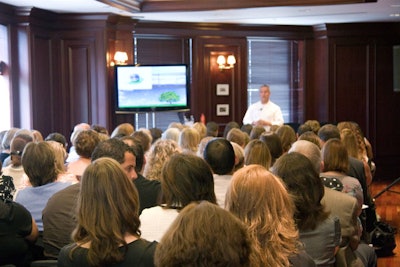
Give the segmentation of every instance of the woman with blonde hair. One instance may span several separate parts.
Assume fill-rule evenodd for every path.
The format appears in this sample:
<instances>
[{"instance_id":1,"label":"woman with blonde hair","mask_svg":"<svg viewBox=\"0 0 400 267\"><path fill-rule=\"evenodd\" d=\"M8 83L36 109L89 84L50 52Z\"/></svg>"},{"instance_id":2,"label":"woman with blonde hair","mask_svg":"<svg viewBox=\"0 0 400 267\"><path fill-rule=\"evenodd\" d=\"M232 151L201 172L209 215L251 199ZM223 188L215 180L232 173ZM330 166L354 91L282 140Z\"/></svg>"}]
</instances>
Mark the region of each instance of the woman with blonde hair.
<instances>
[{"instance_id":1,"label":"woman with blonde hair","mask_svg":"<svg viewBox=\"0 0 400 267\"><path fill-rule=\"evenodd\" d=\"M88 166L81 180L81 189L78 201L77 218L78 222L73 234L74 243L66 246L61 250L58 259L58 266L107 266L117 264L121 266L153 266L153 257L156 246L156 242L150 242L140 238L140 221L138 216L139 200L137 190L118 162L110 158L105 157L96 160Z\"/></svg>"},{"instance_id":2,"label":"woman with blonde hair","mask_svg":"<svg viewBox=\"0 0 400 267\"><path fill-rule=\"evenodd\" d=\"M181 153L182 151L178 143L172 140L167 140L159 139L152 145L148 154L147 160L144 171L143 176L151 180L161 180L162 168L165 162L173 155Z\"/></svg>"},{"instance_id":3,"label":"woman with blonde hair","mask_svg":"<svg viewBox=\"0 0 400 267\"><path fill-rule=\"evenodd\" d=\"M79 182L79 181L75 175L66 171L65 162L68 156L67 152L64 148L61 143L54 141L50 140L45 142L49 143L53 150L55 155L55 163L57 174L57 181L60 182L70 182L75 183Z\"/></svg>"},{"instance_id":4,"label":"woman with blonde hair","mask_svg":"<svg viewBox=\"0 0 400 267\"><path fill-rule=\"evenodd\" d=\"M200 135L199 133L196 129L192 128L186 128L181 131L179 136L178 143L181 148L183 153L196 154L198 149L198 146L200 142Z\"/></svg>"},{"instance_id":5,"label":"woman with blonde hair","mask_svg":"<svg viewBox=\"0 0 400 267\"><path fill-rule=\"evenodd\" d=\"M301 266L315 266L314 261L303 250L299 241L299 234L293 217L295 209L294 204L282 181L267 170L266 168L259 165L250 165L246 166L234 173L231 183L226 195L225 207L242 221L246 223L250 232L252 238L256 240L256 252L261 258L262 266L276 267Z\"/></svg>"}]
</instances>

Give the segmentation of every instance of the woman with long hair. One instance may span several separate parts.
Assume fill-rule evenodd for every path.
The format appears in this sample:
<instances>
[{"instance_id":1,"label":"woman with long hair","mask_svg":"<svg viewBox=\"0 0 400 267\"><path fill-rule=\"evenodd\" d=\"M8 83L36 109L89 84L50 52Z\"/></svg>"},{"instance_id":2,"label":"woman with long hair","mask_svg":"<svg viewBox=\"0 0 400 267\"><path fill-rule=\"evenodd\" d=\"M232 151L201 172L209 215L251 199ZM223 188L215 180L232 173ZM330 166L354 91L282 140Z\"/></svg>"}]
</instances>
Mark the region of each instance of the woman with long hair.
<instances>
[{"instance_id":1,"label":"woman with long hair","mask_svg":"<svg viewBox=\"0 0 400 267\"><path fill-rule=\"evenodd\" d=\"M247 225L252 238L256 241L255 248L256 252L261 258L262 266L277 267L300 266L316 266L311 257L307 255L303 249L299 240L299 234L293 217L295 209L293 202L282 181L271 173L265 167L258 165L250 165L246 166L234 173L231 183L226 195L225 207L234 214Z\"/></svg>"},{"instance_id":2,"label":"woman with long hair","mask_svg":"<svg viewBox=\"0 0 400 267\"><path fill-rule=\"evenodd\" d=\"M75 243L66 246L61 250L58 260L58 266L106 266L116 264L120 266L153 266L153 257L156 246L156 242L149 242L140 238L140 221L138 215L139 201L137 191L131 180L127 176L118 162L110 158L105 157L96 160L86 168L81 180L81 191L78 199L77 226L74 231L73 236Z\"/></svg>"}]
</instances>

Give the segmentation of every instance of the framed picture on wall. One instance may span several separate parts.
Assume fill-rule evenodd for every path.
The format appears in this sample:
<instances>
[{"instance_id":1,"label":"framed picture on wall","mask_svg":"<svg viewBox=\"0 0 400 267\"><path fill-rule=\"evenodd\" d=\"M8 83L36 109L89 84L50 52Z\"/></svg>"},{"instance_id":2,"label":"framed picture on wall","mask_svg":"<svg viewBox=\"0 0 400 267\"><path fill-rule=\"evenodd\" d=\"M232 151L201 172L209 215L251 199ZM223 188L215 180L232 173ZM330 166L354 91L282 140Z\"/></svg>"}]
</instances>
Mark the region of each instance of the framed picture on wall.
<instances>
[{"instance_id":1,"label":"framed picture on wall","mask_svg":"<svg viewBox=\"0 0 400 267\"><path fill-rule=\"evenodd\" d=\"M217 104L216 107L216 115L219 116L229 116L229 104Z\"/></svg>"},{"instance_id":2,"label":"framed picture on wall","mask_svg":"<svg viewBox=\"0 0 400 267\"><path fill-rule=\"evenodd\" d=\"M219 96L229 96L229 84L217 84L216 89L216 95Z\"/></svg>"}]
</instances>

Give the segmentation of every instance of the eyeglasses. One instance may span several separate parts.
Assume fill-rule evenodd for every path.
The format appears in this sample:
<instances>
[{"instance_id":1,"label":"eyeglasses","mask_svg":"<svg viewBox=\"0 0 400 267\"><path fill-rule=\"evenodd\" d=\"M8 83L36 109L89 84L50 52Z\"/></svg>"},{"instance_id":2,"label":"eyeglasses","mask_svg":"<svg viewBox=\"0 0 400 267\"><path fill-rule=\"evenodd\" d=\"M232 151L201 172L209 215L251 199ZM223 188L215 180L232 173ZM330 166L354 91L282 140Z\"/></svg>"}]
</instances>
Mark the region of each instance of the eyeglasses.
<instances>
[{"instance_id":1,"label":"eyeglasses","mask_svg":"<svg viewBox=\"0 0 400 267\"><path fill-rule=\"evenodd\" d=\"M17 156L21 156L22 155L22 151L13 151L9 154L12 155Z\"/></svg>"}]
</instances>

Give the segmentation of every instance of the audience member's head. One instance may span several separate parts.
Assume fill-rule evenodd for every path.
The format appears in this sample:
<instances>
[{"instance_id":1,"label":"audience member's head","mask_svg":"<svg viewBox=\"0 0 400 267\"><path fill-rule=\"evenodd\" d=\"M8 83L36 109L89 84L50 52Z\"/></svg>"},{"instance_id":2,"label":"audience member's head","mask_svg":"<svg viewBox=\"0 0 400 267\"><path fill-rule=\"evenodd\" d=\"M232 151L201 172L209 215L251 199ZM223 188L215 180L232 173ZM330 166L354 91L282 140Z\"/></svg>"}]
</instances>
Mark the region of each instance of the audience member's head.
<instances>
[{"instance_id":1,"label":"audience member's head","mask_svg":"<svg viewBox=\"0 0 400 267\"><path fill-rule=\"evenodd\" d=\"M291 148L288 153L297 152L302 154L308 158L311 162L313 165L316 172L319 173L321 172L323 168L323 164L321 154L321 152L318 146L313 143L309 141L303 140L299 140L294 143L293 143Z\"/></svg>"},{"instance_id":2,"label":"audience member's head","mask_svg":"<svg viewBox=\"0 0 400 267\"><path fill-rule=\"evenodd\" d=\"M318 134L318 135L322 142L323 143L327 142L330 139L335 139L333 138L340 139L340 132L337 127L336 125L330 124L325 124L319 129Z\"/></svg>"},{"instance_id":3,"label":"audience member's head","mask_svg":"<svg viewBox=\"0 0 400 267\"><path fill-rule=\"evenodd\" d=\"M180 130L177 128L167 128L163 133L161 139L168 139L173 140L177 142L179 141Z\"/></svg>"},{"instance_id":4,"label":"audience member's head","mask_svg":"<svg viewBox=\"0 0 400 267\"><path fill-rule=\"evenodd\" d=\"M306 132L305 132L298 137L298 140L304 140L309 141L313 143L319 147L320 149L321 147L321 140L318 136L317 134L316 134L312 131L308 131Z\"/></svg>"},{"instance_id":5,"label":"audience member's head","mask_svg":"<svg viewBox=\"0 0 400 267\"><path fill-rule=\"evenodd\" d=\"M65 149L62 145L62 144L56 141L50 140L46 141L44 142L46 142L50 145L53 150L55 157L55 162L57 173L58 174L63 173L66 171L65 162L66 160L68 155Z\"/></svg>"},{"instance_id":6,"label":"audience member's head","mask_svg":"<svg viewBox=\"0 0 400 267\"><path fill-rule=\"evenodd\" d=\"M2 142L2 147L4 151L10 150L11 142L15 134L19 129L17 128L12 128L8 130L7 130L3 137Z\"/></svg>"},{"instance_id":7,"label":"audience member's head","mask_svg":"<svg viewBox=\"0 0 400 267\"><path fill-rule=\"evenodd\" d=\"M73 130L70 136L70 141L73 146L74 142L74 141L77 135L80 131L86 130L90 130L90 125L86 123L80 123L76 125L75 125Z\"/></svg>"},{"instance_id":8,"label":"audience member's head","mask_svg":"<svg viewBox=\"0 0 400 267\"><path fill-rule=\"evenodd\" d=\"M228 133L226 139L231 142L237 143L238 144L242 147L244 148L247 143L246 140L246 133L237 128L232 128Z\"/></svg>"},{"instance_id":9,"label":"audience member's head","mask_svg":"<svg viewBox=\"0 0 400 267\"><path fill-rule=\"evenodd\" d=\"M107 157L111 158L117 161L121 166L125 172L128 177L133 180L137 178L136 167L136 156L133 149L122 141L116 138L110 138L110 139L100 142L96 147L93 152L91 156L92 161L96 160L100 158Z\"/></svg>"},{"instance_id":10,"label":"audience member's head","mask_svg":"<svg viewBox=\"0 0 400 267\"><path fill-rule=\"evenodd\" d=\"M349 160L348 153L345 147L339 139L333 138L335 139L329 139L324 145L321 151L322 159L324 163L324 172L333 171L343 173L347 173L349 168Z\"/></svg>"},{"instance_id":11,"label":"audience member's head","mask_svg":"<svg viewBox=\"0 0 400 267\"><path fill-rule=\"evenodd\" d=\"M213 140L216 137L211 136L208 136L204 137L204 138L200 140L200 142L198 146L197 155L198 156L202 158L203 158L204 154L204 152L205 148L209 141Z\"/></svg>"},{"instance_id":12,"label":"audience member's head","mask_svg":"<svg viewBox=\"0 0 400 267\"><path fill-rule=\"evenodd\" d=\"M44 140L43 136L41 132L37 130L31 130L31 134L33 139L33 142L40 142L44 141Z\"/></svg>"},{"instance_id":13,"label":"audience member's head","mask_svg":"<svg viewBox=\"0 0 400 267\"><path fill-rule=\"evenodd\" d=\"M26 146L22 155L22 164L25 172L29 179L29 180L33 187L40 186L50 183L55 181L57 177L56 162L55 154L52 147L46 142L37 142L39 143L29 142Z\"/></svg>"},{"instance_id":14,"label":"audience member's head","mask_svg":"<svg viewBox=\"0 0 400 267\"><path fill-rule=\"evenodd\" d=\"M211 121L206 124L207 132L207 136L217 137L219 132L219 127L217 123L213 121Z\"/></svg>"},{"instance_id":15,"label":"audience member's head","mask_svg":"<svg viewBox=\"0 0 400 267\"><path fill-rule=\"evenodd\" d=\"M258 164L266 168L267 169L269 169L271 165L271 155L268 147L265 143L260 140L254 139L249 142L246 146L244 150L245 156L245 160L244 165Z\"/></svg>"},{"instance_id":16,"label":"audience member's head","mask_svg":"<svg viewBox=\"0 0 400 267\"><path fill-rule=\"evenodd\" d=\"M152 144L158 140L162 137L162 130L158 128L150 128L149 130L151 137L151 142Z\"/></svg>"},{"instance_id":17,"label":"audience member's head","mask_svg":"<svg viewBox=\"0 0 400 267\"><path fill-rule=\"evenodd\" d=\"M62 134L57 132L52 132L54 133L50 133L45 139L45 141L55 141L59 143L63 146L65 150L67 149L68 145L66 137Z\"/></svg>"},{"instance_id":18,"label":"audience member's head","mask_svg":"<svg viewBox=\"0 0 400 267\"><path fill-rule=\"evenodd\" d=\"M271 166L273 165L276 160L277 159L283 154L283 150L281 140L277 134L272 132L265 132L260 136L260 140L265 143L268 147L271 155Z\"/></svg>"},{"instance_id":19,"label":"audience member's head","mask_svg":"<svg viewBox=\"0 0 400 267\"><path fill-rule=\"evenodd\" d=\"M296 134L294 130L291 126L287 125L281 125L276 131L276 133L279 137L281 139L283 151L285 153L289 150L291 146L297 139Z\"/></svg>"},{"instance_id":20,"label":"audience member's head","mask_svg":"<svg viewBox=\"0 0 400 267\"><path fill-rule=\"evenodd\" d=\"M98 133L92 130L84 130L79 132L74 140L73 144L76 150L76 153L81 157L86 158L90 158L94 149L100 141L98 134Z\"/></svg>"},{"instance_id":21,"label":"audience member's head","mask_svg":"<svg viewBox=\"0 0 400 267\"><path fill-rule=\"evenodd\" d=\"M172 156L164 165L162 171L161 182L163 201L167 208L176 208L181 209L193 201L206 200L216 204L216 197L214 191L214 181L211 169L203 159L197 156L188 154L177 154Z\"/></svg>"},{"instance_id":22,"label":"audience member's head","mask_svg":"<svg viewBox=\"0 0 400 267\"><path fill-rule=\"evenodd\" d=\"M192 128L184 128L180 133L178 143L184 153L188 153L195 154L197 153L198 146L200 142L200 135L198 131L196 129Z\"/></svg>"},{"instance_id":23,"label":"audience member's head","mask_svg":"<svg viewBox=\"0 0 400 267\"><path fill-rule=\"evenodd\" d=\"M203 157L210 166L214 174L223 175L232 174L235 164L235 155L234 150L230 142L224 138L216 138L210 141L209 141L204 151Z\"/></svg>"},{"instance_id":24,"label":"audience member's head","mask_svg":"<svg viewBox=\"0 0 400 267\"><path fill-rule=\"evenodd\" d=\"M140 130L138 130L131 135L138 140L140 140L140 142L145 153L149 151L152 143L152 137L144 131Z\"/></svg>"},{"instance_id":25,"label":"audience member's head","mask_svg":"<svg viewBox=\"0 0 400 267\"><path fill-rule=\"evenodd\" d=\"M318 134L318 132L320 128L320 124L318 120L308 120L303 124L308 125L310 126L312 131L316 134Z\"/></svg>"},{"instance_id":26,"label":"audience member's head","mask_svg":"<svg viewBox=\"0 0 400 267\"><path fill-rule=\"evenodd\" d=\"M362 159L358 157L359 155L359 148L358 144L357 139L352 130L347 128L346 128L340 131L341 143L344 145L348 152L348 155L355 158L359 158L360 160Z\"/></svg>"},{"instance_id":27,"label":"audience member's head","mask_svg":"<svg viewBox=\"0 0 400 267\"><path fill-rule=\"evenodd\" d=\"M297 129L296 133L298 138L300 136L304 133L309 131L313 132L311 126L307 124L301 124Z\"/></svg>"},{"instance_id":28,"label":"audience member's head","mask_svg":"<svg viewBox=\"0 0 400 267\"><path fill-rule=\"evenodd\" d=\"M147 157L147 161L144 170L143 174L147 179L154 180L160 180L161 178L162 168L164 164L172 155L177 154L182 152L181 148L179 147L178 143L172 140L164 140L160 139L155 142L151 147L148 153Z\"/></svg>"},{"instance_id":29,"label":"audience member's head","mask_svg":"<svg viewBox=\"0 0 400 267\"><path fill-rule=\"evenodd\" d=\"M11 142L10 149L10 153L11 161L12 165L16 167L21 165L21 157L25 148L27 144L33 142L32 135L21 134L19 135L14 137Z\"/></svg>"},{"instance_id":30,"label":"audience member's head","mask_svg":"<svg viewBox=\"0 0 400 267\"><path fill-rule=\"evenodd\" d=\"M238 144L234 142L231 142L232 145L234 150L235 156L235 161L234 172L238 170L244 166L244 162L245 156L244 148L242 147Z\"/></svg>"},{"instance_id":31,"label":"audience member's head","mask_svg":"<svg viewBox=\"0 0 400 267\"><path fill-rule=\"evenodd\" d=\"M138 214L139 204L139 200L137 191L134 185L128 178L118 162L110 158L101 158L92 162L87 168L82 177L80 194L78 200L77 225L73 235L74 241L80 244L90 242L89 253L92 256L86 258L90 266L106 266L114 263L116 258L120 261L124 258L125 250L121 250L121 244L125 246L127 245L125 238L127 234L139 237L141 232L139 230L140 222ZM73 255L75 250L71 250Z\"/></svg>"},{"instance_id":32,"label":"audience member's head","mask_svg":"<svg viewBox=\"0 0 400 267\"><path fill-rule=\"evenodd\" d=\"M192 127L193 128L197 130L200 136L200 139L204 138L207 134L207 128L205 124L201 122L195 122Z\"/></svg>"},{"instance_id":33,"label":"audience member's head","mask_svg":"<svg viewBox=\"0 0 400 267\"><path fill-rule=\"evenodd\" d=\"M225 126L223 136L225 138L226 138L228 133L231 129L236 128L240 129L240 125L236 122L235 121L232 121L228 122Z\"/></svg>"},{"instance_id":34,"label":"audience member's head","mask_svg":"<svg viewBox=\"0 0 400 267\"><path fill-rule=\"evenodd\" d=\"M119 139L122 141L130 147L134 153L134 154L136 158L136 163L135 170L137 174L142 174L145 163L145 157L143 148L141 144L141 140L138 138L133 137L135 136L126 136Z\"/></svg>"},{"instance_id":35,"label":"audience member's head","mask_svg":"<svg viewBox=\"0 0 400 267\"><path fill-rule=\"evenodd\" d=\"M324 221L328 216L330 214L324 211L324 207L321 203L322 198L324 195L324 187L317 171L315 169L311 161L305 156L297 152L291 152L293 153L286 154L277 160L271 171L283 180L287 188L293 199L296 208L294 216L297 225L300 231L314 230L320 222Z\"/></svg>"},{"instance_id":36,"label":"audience member's head","mask_svg":"<svg viewBox=\"0 0 400 267\"><path fill-rule=\"evenodd\" d=\"M248 226L251 236L256 242L256 250L262 261L262 266L290 266L289 261L289 257L297 252L299 241L298 242L299 235L293 218L295 209L293 202L286 189L282 181L271 173L265 167L258 165L250 165L246 166L234 173L231 183L226 195L225 207L235 215Z\"/></svg>"},{"instance_id":37,"label":"audience member's head","mask_svg":"<svg viewBox=\"0 0 400 267\"><path fill-rule=\"evenodd\" d=\"M265 128L262 126L254 126L251 131L249 135L250 140L259 139L260 136L265 132L266 132Z\"/></svg>"},{"instance_id":38,"label":"audience member's head","mask_svg":"<svg viewBox=\"0 0 400 267\"><path fill-rule=\"evenodd\" d=\"M109 133L106 127L96 124L92 124L90 128L90 129L95 131L100 134L103 134L109 136Z\"/></svg>"},{"instance_id":39,"label":"audience member's head","mask_svg":"<svg viewBox=\"0 0 400 267\"><path fill-rule=\"evenodd\" d=\"M155 255L155 265L159 267L188 266L229 266L233 267L252 266L258 266L257 262L253 262L253 243L244 224L232 214L216 205L210 203L206 201L202 201L199 203L191 203L182 210L163 237L158 245Z\"/></svg>"},{"instance_id":40,"label":"audience member's head","mask_svg":"<svg viewBox=\"0 0 400 267\"><path fill-rule=\"evenodd\" d=\"M253 126L250 124L244 124L243 126L242 124L241 130L247 134L249 136L250 136L251 130L252 132Z\"/></svg>"},{"instance_id":41,"label":"audience member's head","mask_svg":"<svg viewBox=\"0 0 400 267\"><path fill-rule=\"evenodd\" d=\"M114 129L111 134L111 138L119 138L123 136L128 136L134 133L134 127L132 124L128 123L123 123L121 124L120 124L116 127Z\"/></svg>"}]
</instances>

